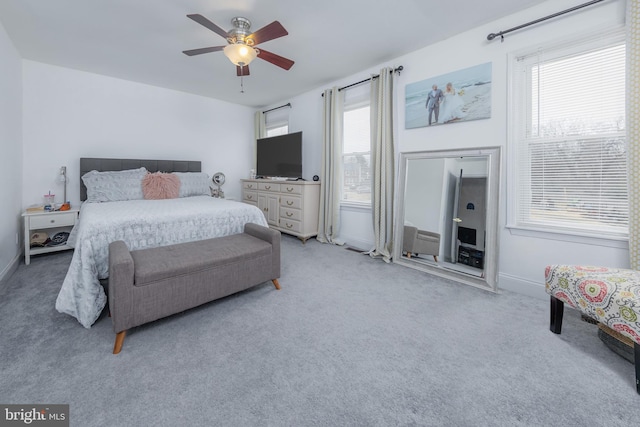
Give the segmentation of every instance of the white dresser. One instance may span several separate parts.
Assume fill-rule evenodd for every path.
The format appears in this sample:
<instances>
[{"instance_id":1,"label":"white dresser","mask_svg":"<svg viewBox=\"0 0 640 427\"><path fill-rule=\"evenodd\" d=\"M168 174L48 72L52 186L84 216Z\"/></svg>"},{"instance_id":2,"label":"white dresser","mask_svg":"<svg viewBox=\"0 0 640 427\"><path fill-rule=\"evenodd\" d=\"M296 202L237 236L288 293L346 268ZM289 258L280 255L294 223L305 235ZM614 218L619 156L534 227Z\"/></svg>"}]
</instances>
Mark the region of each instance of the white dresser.
<instances>
[{"instance_id":1,"label":"white dresser","mask_svg":"<svg viewBox=\"0 0 640 427\"><path fill-rule=\"evenodd\" d=\"M242 201L256 206L262 210L270 227L298 237L304 242L309 238L317 235L320 191L320 182L299 181L255 180L242 180Z\"/></svg>"}]
</instances>

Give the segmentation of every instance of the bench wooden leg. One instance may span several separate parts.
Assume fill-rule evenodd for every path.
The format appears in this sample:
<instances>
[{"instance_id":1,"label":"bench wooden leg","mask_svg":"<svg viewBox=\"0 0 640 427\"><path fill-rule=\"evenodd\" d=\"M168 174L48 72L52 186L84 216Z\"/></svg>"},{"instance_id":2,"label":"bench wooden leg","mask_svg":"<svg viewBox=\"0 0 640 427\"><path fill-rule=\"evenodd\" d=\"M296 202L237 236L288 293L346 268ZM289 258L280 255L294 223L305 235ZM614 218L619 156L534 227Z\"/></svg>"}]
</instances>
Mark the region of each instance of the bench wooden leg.
<instances>
[{"instance_id":1,"label":"bench wooden leg","mask_svg":"<svg viewBox=\"0 0 640 427\"><path fill-rule=\"evenodd\" d=\"M561 334L561 330L563 317L563 313L564 303L551 295L550 300L550 329L553 333L557 334Z\"/></svg>"},{"instance_id":2,"label":"bench wooden leg","mask_svg":"<svg viewBox=\"0 0 640 427\"><path fill-rule=\"evenodd\" d=\"M637 393L640 394L640 344L634 342L634 355L635 371L636 385Z\"/></svg>"},{"instance_id":3,"label":"bench wooden leg","mask_svg":"<svg viewBox=\"0 0 640 427\"><path fill-rule=\"evenodd\" d=\"M281 289L280 285L277 279L273 279L272 281L276 289L279 290Z\"/></svg>"},{"instance_id":4,"label":"bench wooden leg","mask_svg":"<svg viewBox=\"0 0 640 427\"><path fill-rule=\"evenodd\" d=\"M126 330L118 333L116 335L114 347L113 354L119 354L122 348L123 344L126 334Z\"/></svg>"}]
</instances>

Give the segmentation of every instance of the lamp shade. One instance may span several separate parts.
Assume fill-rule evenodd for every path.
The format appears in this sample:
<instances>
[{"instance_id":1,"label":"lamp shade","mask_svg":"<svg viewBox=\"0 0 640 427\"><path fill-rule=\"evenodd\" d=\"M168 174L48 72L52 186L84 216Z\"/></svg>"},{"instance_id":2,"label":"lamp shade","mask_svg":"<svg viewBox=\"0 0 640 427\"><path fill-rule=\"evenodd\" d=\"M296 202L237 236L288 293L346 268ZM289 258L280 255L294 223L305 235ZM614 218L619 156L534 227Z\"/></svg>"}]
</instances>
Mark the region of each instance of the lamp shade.
<instances>
[{"instance_id":1,"label":"lamp shade","mask_svg":"<svg viewBox=\"0 0 640 427\"><path fill-rule=\"evenodd\" d=\"M241 43L237 43L235 44L230 44L224 47L223 51L225 55L232 63L238 66L244 66L248 65L252 60L256 58L257 54L256 50L251 47Z\"/></svg>"}]
</instances>

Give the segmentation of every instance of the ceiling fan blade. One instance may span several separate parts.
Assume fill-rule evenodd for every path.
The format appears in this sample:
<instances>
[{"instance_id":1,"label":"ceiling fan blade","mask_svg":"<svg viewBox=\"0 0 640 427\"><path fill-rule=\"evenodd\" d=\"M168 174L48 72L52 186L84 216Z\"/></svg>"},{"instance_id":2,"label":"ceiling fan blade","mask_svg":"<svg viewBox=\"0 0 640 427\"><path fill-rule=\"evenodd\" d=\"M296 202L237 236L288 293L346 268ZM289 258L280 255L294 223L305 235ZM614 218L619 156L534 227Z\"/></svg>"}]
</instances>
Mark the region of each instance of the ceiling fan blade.
<instances>
[{"instance_id":1,"label":"ceiling fan blade","mask_svg":"<svg viewBox=\"0 0 640 427\"><path fill-rule=\"evenodd\" d=\"M237 76L246 76L250 75L249 68L249 67L247 64L246 66L240 67L241 66L236 66L237 70Z\"/></svg>"},{"instance_id":2,"label":"ceiling fan blade","mask_svg":"<svg viewBox=\"0 0 640 427\"><path fill-rule=\"evenodd\" d=\"M213 52L219 51L223 50L225 46L214 46L216 47L211 47L195 49L183 51L184 54L190 56L198 55Z\"/></svg>"},{"instance_id":3,"label":"ceiling fan blade","mask_svg":"<svg viewBox=\"0 0 640 427\"><path fill-rule=\"evenodd\" d=\"M228 32L219 27L215 24L203 16L199 14L191 14L186 16L187 17L202 25L226 39L228 36Z\"/></svg>"},{"instance_id":4,"label":"ceiling fan blade","mask_svg":"<svg viewBox=\"0 0 640 427\"><path fill-rule=\"evenodd\" d=\"M275 21L258 30L252 34L247 37L253 40L255 45L284 36L288 35L287 30L277 21Z\"/></svg>"},{"instance_id":5,"label":"ceiling fan blade","mask_svg":"<svg viewBox=\"0 0 640 427\"><path fill-rule=\"evenodd\" d=\"M259 49L258 57L264 60L282 68L288 70L294 65L294 61L264 50L263 49Z\"/></svg>"}]
</instances>

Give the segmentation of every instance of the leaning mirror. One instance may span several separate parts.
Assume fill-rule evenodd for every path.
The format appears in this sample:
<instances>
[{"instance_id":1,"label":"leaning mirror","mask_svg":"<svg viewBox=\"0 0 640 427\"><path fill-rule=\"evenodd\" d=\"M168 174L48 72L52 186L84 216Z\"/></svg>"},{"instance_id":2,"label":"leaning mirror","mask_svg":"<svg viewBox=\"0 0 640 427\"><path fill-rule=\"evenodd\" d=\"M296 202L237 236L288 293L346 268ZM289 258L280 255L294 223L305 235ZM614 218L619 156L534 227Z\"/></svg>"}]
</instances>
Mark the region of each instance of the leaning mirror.
<instances>
[{"instance_id":1,"label":"leaning mirror","mask_svg":"<svg viewBox=\"0 0 640 427\"><path fill-rule=\"evenodd\" d=\"M500 173L500 147L485 147L481 148L401 153L394 246L394 262L474 286L493 291L497 289L498 198Z\"/></svg>"}]
</instances>

